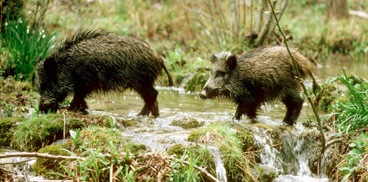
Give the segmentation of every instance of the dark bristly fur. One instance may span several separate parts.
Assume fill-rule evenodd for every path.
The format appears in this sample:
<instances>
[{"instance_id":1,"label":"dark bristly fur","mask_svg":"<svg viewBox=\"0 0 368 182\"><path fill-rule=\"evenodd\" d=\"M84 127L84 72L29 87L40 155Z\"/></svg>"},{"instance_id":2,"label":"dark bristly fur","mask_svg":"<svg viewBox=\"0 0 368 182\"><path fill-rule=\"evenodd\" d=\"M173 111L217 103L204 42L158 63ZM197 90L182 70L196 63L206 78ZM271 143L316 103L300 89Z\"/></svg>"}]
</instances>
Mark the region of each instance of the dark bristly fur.
<instances>
[{"instance_id":1,"label":"dark bristly fur","mask_svg":"<svg viewBox=\"0 0 368 182\"><path fill-rule=\"evenodd\" d=\"M158 92L154 87L154 83L158 76L162 74L162 68L168 76L169 80L169 87L173 86L173 81L165 65L163 57L159 55L150 48L149 44L142 40L134 37L116 35L112 33L100 30L80 30L69 37L44 60L38 60L36 72L40 95L39 109L41 112L56 111L58 108L58 103L63 101L67 95L73 94L74 96L69 109L84 112L87 107L85 99L91 92L98 91L123 91L129 88L137 91L145 101L145 104L139 115L149 115L151 112L155 117L159 116L157 97Z\"/></svg>"},{"instance_id":2,"label":"dark bristly fur","mask_svg":"<svg viewBox=\"0 0 368 182\"><path fill-rule=\"evenodd\" d=\"M256 118L256 112L259 107L263 103L279 99L287 106L287 113L283 121L290 125L293 125L300 113L304 101L300 95L302 89L301 85L297 79L297 74L292 61L285 47L276 46L274 47L268 47L266 46L248 51L238 58L234 55L228 52L222 52L211 56L211 60L213 64L210 77L200 94L201 99L213 98L221 96L231 99L236 103L239 104L236 112L234 118L239 120L243 114L247 114L248 117L253 120ZM318 87L312 72L315 68L314 64L296 50L291 50L303 79L310 77L313 81L313 89Z\"/></svg>"}]
</instances>

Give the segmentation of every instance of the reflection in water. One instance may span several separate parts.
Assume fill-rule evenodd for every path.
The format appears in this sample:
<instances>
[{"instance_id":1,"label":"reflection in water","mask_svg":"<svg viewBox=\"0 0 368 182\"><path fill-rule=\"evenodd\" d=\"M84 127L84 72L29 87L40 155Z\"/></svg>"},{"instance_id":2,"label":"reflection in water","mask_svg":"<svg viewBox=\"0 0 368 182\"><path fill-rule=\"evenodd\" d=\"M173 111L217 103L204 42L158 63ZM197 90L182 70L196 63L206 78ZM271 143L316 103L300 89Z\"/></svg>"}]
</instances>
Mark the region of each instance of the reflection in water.
<instances>
[{"instance_id":1,"label":"reflection in water","mask_svg":"<svg viewBox=\"0 0 368 182\"><path fill-rule=\"evenodd\" d=\"M215 121L219 120L224 121L228 120L230 121L236 110L237 105L229 100L224 99L218 100L201 100L197 94L178 94L164 88L159 88L159 93L158 98L160 113L162 118L183 114L192 115L201 120L206 120ZM111 93L103 95L94 95L88 99L87 103L90 109L96 111L104 111L121 116L133 116L138 114L144 105L143 101L137 93L133 91L127 91L123 93ZM262 109L258 113L258 119L261 121L270 120L275 121L281 121L284 117L286 113L285 105L279 101L274 103L268 103L260 108ZM298 120L304 122L309 119L308 114L312 114L312 111L308 103L305 103L301 114ZM240 121L248 122L245 114Z\"/></svg>"},{"instance_id":2,"label":"reflection in water","mask_svg":"<svg viewBox=\"0 0 368 182\"><path fill-rule=\"evenodd\" d=\"M368 76L368 58L367 56L357 57L358 56L353 57L345 55L333 55L331 56L330 56L326 59L321 59L319 63L322 66L318 69L317 74L318 78L323 80L326 79L330 78L334 76L343 75L343 71L342 69L343 67L349 76L351 72L352 73L360 77L366 78L367 80Z\"/></svg>"}]
</instances>

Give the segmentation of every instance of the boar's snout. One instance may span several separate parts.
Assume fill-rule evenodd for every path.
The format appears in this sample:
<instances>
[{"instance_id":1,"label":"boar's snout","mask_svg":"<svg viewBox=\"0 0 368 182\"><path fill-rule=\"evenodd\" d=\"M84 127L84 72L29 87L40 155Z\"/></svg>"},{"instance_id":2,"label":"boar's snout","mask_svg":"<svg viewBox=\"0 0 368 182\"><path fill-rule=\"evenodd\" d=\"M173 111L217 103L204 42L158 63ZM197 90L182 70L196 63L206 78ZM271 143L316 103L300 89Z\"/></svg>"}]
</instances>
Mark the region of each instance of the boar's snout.
<instances>
[{"instance_id":1,"label":"boar's snout","mask_svg":"<svg viewBox=\"0 0 368 182\"><path fill-rule=\"evenodd\" d=\"M199 95L201 99L207 99L208 97L205 90L203 90Z\"/></svg>"}]
</instances>

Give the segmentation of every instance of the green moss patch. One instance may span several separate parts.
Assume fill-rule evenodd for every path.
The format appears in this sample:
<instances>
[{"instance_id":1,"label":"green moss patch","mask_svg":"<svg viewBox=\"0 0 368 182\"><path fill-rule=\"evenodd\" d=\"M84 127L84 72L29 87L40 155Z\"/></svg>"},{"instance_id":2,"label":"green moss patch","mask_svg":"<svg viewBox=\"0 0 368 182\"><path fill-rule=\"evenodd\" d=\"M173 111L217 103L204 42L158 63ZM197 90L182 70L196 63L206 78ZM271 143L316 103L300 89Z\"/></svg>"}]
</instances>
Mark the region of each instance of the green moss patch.
<instances>
[{"instance_id":1,"label":"green moss patch","mask_svg":"<svg viewBox=\"0 0 368 182\"><path fill-rule=\"evenodd\" d=\"M36 158L36 163L32 166L32 167L36 175L41 176L42 176L47 179L62 179L60 175L50 174L51 173L58 173L62 174L65 172L61 164L63 162L53 159ZM54 155L69 156L70 156L70 153L62 149L66 147L66 145L62 144L60 145L55 145L47 146L38 150L38 153L46 153Z\"/></svg>"},{"instance_id":2,"label":"green moss patch","mask_svg":"<svg viewBox=\"0 0 368 182\"><path fill-rule=\"evenodd\" d=\"M217 146L222 154L222 158L225 168L227 172L227 178L232 181L253 180L255 179L250 170L249 164L255 162L249 158L242 152L252 145L251 133L249 132L241 131L241 132L234 129L223 123L217 122L199 130L194 131L189 135L188 140ZM244 146L245 143L248 146Z\"/></svg>"},{"instance_id":3,"label":"green moss patch","mask_svg":"<svg viewBox=\"0 0 368 182\"><path fill-rule=\"evenodd\" d=\"M193 128L197 128L202 126L204 125L204 121L200 122L194 118L189 118L185 117L185 118L178 120L174 120L172 121L172 125L177 126L179 126L185 129Z\"/></svg>"},{"instance_id":4,"label":"green moss patch","mask_svg":"<svg viewBox=\"0 0 368 182\"><path fill-rule=\"evenodd\" d=\"M0 146L10 146L11 140L13 136L14 132L13 130L14 130L16 122L18 122L22 121L23 117L13 117L9 118L4 118L0 119Z\"/></svg>"},{"instance_id":5,"label":"green moss patch","mask_svg":"<svg viewBox=\"0 0 368 182\"><path fill-rule=\"evenodd\" d=\"M55 141L63 138L64 122L63 115L59 114L48 114L38 117L34 117L24 120L14 131L14 138L12 142L13 147L22 151L36 151L41 148L45 146L49 145ZM73 130L77 128L81 128L85 125L78 119L66 119L65 128L65 133L67 138L69 135L69 130Z\"/></svg>"},{"instance_id":6,"label":"green moss patch","mask_svg":"<svg viewBox=\"0 0 368 182\"><path fill-rule=\"evenodd\" d=\"M197 73L190 79L183 85L185 86L183 86L186 91L201 91L203 87L209 78L210 77L209 72L204 73L198 72L200 73Z\"/></svg>"}]
</instances>

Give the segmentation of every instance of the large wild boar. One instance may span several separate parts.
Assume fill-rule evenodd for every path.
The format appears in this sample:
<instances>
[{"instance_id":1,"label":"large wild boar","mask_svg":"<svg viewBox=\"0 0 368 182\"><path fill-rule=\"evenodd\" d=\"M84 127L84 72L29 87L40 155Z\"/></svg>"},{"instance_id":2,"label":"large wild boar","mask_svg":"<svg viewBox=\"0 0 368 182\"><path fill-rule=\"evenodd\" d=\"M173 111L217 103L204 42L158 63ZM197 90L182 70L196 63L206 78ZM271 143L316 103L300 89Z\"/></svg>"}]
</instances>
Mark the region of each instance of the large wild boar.
<instances>
[{"instance_id":1,"label":"large wild boar","mask_svg":"<svg viewBox=\"0 0 368 182\"><path fill-rule=\"evenodd\" d=\"M70 105L69 110L74 110L84 112L87 107L85 99L91 92L98 91L123 91L129 88L137 91L144 100L145 104L139 115L149 115L151 112L153 116L158 117L159 113L157 97L158 92L154 87L154 83L158 76L162 74L162 68L168 76L169 80L169 86L173 86L173 81L164 63L164 59L150 48L149 44L142 40L137 38L126 36L121 36L101 30L80 30L69 37L44 60L38 59L36 69L37 82L40 94L39 105L39 111L44 112L50 111L55 112L58 108L58 104L65 99L67 95L73 94L74 97Z\"/></svg>"},{"instance_id":2,"label":"large wild boar","mask_svg":"<svg viewBox=\"0 0 368 182\"><path fill-rule=\"evenodd\" d=\"M300 94L302 90L300 82L296 79L297 74L292 61L285 47L276 46L274 47L264 47L253 49L245 53L238 58L229 52L222 52L212 55L210 59L213 64L210 77L200 94L201 99L221 97L229 98L238 104L234 119L239 120L243 114L246 114L253 122L256 117L256 112L262 103L279 99L286 105L287 111L284 122L292 126L300 114L303 104L303 100ZM313 88L317 88L318 86L312 72L315 68L315 64L310 61L296 50L291 50L303 79L310 77L313 81Z\"/></svg>"}]
</instances>

